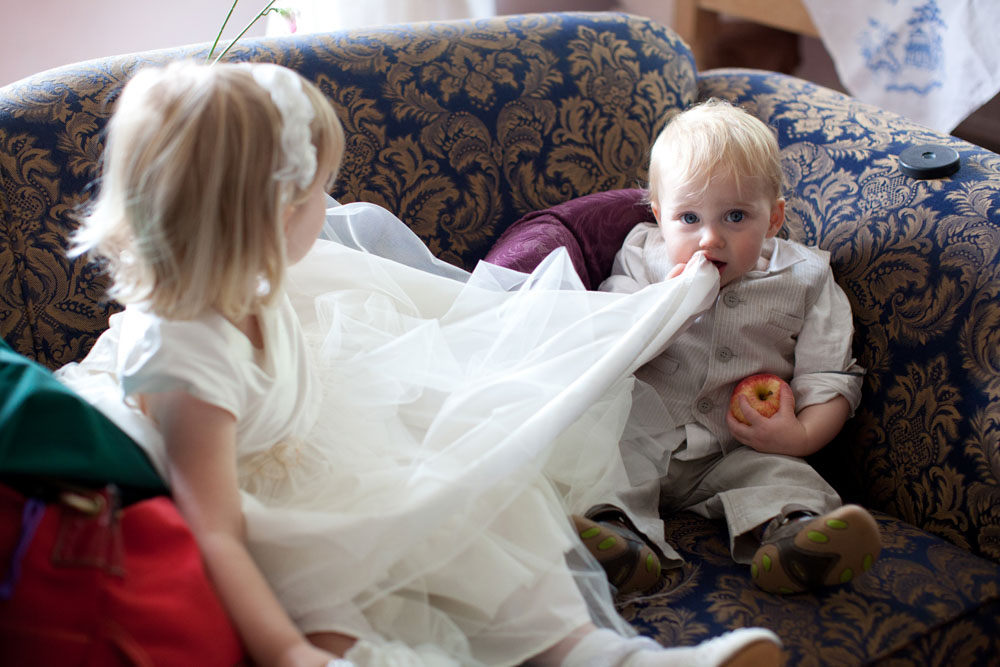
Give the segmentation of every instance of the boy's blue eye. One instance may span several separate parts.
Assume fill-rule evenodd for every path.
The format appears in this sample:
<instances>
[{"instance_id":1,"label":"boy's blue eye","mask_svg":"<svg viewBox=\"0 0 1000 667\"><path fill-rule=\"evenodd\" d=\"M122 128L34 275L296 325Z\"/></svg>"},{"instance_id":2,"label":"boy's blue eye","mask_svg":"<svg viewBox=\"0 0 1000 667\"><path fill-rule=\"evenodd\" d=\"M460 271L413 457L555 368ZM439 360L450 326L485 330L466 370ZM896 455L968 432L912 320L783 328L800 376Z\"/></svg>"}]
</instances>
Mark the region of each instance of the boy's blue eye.
<instances>
[{"instance_id":1,"label":"boy's blue eye","mask_svg":"<svg viewBox=\"0 0 1000 667\"><path fill-rule=\"evenodd\" d=\"M744 219L745 215L743 211L738 210L734 210L727 214L727 221L736 223L740 222Z\"/></svg>"},{"instance_id":2,"label":"boy's blue eye","mask_svg":"<svg viewBox=\"0 0 1000 667\"><path fill-rule=\"evenodd\" d=\"M698 218L696 214L692 213L685 213L680 216L681 221L686 224L693 224L698 222Z\"/></svg>"}]
</instances>

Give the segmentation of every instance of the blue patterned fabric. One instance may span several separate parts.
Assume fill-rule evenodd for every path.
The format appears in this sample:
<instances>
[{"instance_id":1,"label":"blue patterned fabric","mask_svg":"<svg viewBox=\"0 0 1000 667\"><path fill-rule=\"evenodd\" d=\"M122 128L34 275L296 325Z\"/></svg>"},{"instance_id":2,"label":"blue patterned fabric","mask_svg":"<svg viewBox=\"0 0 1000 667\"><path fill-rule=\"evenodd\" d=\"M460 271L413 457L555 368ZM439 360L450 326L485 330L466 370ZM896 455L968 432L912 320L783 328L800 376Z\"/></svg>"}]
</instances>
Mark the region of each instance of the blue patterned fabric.
<instances>
[{"instance_id":1,"label":"blue patterned fabric","mask_svg":"<svg viewBox=\"0 0 1000 667\"><path fill-rule=\"evenodd\" d=\"M848 585L816 595L776 597L753 588L746 569L731 563L723 525L685 514L667 518L667 539L685 555L688 565L668 575L658 596L621 600L622 610L641 632L668 644L693 644L725 628L752 624L773 627L785 641L790 665L996 665L1000 654L1000 347L1000 157L802 80L766 72L724 69L696 75L689 50L669 29L623 14L548 14L463 22L423 24L243 42L231 55L236 60L269 61L291 66L313 80L329 96L346 126L347 155L333 195L342 201L372 201L398 214L445 260L469 269L516 220L589 194L644 186L648 146L671 114L701 98L720 95L745 106L778 130L789 189L785 235L831 250L836 277L853 302L857 355L868 371L859 413L813 463L847 497L879 510L884 555L872 571ZM104 280L93 266L63 255L75 208L92 196L103 143L102 131L120 88L137 67L204 55L206 47L198 46L97 60L42 73L0 89L0 333L16 352L52 368L83 357L117 306L103 300ZM900 173L897 157L905 146L943 143L961 154L962 168L950 178L919 182ZM607 251L580 240L586 252Z\"/></svg>"}]
</instances>

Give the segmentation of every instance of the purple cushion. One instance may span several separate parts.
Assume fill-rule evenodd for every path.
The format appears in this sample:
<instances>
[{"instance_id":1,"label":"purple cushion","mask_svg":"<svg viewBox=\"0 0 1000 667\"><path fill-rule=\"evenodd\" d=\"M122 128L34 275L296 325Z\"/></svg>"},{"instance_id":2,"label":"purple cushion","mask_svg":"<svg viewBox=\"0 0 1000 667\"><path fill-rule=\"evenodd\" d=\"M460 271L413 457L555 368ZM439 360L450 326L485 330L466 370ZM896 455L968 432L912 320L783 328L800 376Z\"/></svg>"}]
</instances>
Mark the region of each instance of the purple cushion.
<instances>
[{"instance_id":1,"label":"purple cushion","mask_svg":"<svg viewBox=\"0 0 1000 667\"><path fill-rule=\"evenodd\" d=\"M645 191L638 189L623 189L587 195L547 209L526 214L501 235L485 257L485 261L501 266L529 273L553 250L559 247L565 247L586 289L595 289L609 274L615 256L629 230L640 222L654 221L648 205L644 203Z\"/></svg>"}]
</instances>

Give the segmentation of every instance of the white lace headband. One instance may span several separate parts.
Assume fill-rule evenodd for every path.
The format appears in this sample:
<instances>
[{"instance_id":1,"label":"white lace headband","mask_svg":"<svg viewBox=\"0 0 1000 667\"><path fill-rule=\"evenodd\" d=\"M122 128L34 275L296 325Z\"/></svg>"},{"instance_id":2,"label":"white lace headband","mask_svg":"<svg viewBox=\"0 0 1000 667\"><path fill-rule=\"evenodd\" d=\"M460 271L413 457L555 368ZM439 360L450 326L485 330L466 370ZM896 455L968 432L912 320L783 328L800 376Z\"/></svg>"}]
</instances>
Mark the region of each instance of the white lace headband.
<instances>
[{"instance_id":1,"label":"white lace headband","mask_svg":"<svg viewBox=\"0 0 1000 667\"><path fill-rule=\"evenodd\" d=\"M299 75L283 66L258 63L248 65L257 84L267 90L282 119L280 138L282 153L281 165L273 175L276 180L294 183L299 189L306 189L314 180L317 167L317 151L312 142L310 124L316 114L313 106L302 87Z\"/></svg>"}]
</instances>

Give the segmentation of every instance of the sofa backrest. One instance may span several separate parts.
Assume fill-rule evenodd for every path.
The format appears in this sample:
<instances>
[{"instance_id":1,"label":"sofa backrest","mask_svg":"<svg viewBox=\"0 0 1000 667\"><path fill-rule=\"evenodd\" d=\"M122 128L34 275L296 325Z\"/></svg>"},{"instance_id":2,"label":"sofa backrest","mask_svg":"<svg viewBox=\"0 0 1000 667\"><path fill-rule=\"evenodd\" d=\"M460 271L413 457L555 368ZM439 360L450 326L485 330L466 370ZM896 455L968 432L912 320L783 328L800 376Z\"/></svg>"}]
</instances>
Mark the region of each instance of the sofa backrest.
<instances>
[{"instance_id":1,"label":"sofa backrest","mask_svg":"<svg viewBox=\"0 0 1000 667\"><path fill-rule=\"evenodd\" d=\"M467 268L483 257L499 234L523 214L590 193L645 184L648 147L672 111L694 102L697 89L693 60L687 47L669 30L653 22L622 14L561 13L411 25L336 33L247 40L230 52L227 60L276 62L293 68L318 84L336 107L347 133L347 152L333 196L342 202L367 201L382 205L405 220L442 259ZM0 333L15 350L52 368L83 357L116 306L101 300L105 283L92 264L65 259L66 236L75 227L74 212L94 194L103 144L102 131L120 89L136 69L186 58L205 58L207 44L101 59L40 73L0 89Z\"/></svg>"}]
</instances>

